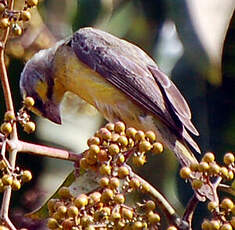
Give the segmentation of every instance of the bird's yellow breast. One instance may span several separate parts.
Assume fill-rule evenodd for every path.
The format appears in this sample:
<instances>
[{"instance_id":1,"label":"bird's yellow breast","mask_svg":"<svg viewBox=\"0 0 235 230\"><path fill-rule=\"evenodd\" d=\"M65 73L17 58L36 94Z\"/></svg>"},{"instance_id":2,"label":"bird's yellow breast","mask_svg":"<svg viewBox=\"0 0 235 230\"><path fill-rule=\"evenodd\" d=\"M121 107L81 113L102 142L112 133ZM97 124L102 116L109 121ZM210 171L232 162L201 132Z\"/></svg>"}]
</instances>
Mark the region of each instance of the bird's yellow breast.
<instances>
[{"instance_id":1,"label":"bird's yellow breast","mask_svg":"<svg viewBox=\"0 0 235 230\"><path fill-rule=\"evenodd\" d=\"M71 48L66 46L61 46L57 51L56 56L54 62L54 66L56 66L55 73L55 90L53 91L64 93L64 91L70 91L77 95L98 109L104 116L108 121L122 120L130 125L139 123L139 116L144 113L138 105L134 104L132 100L119 90L111 84L105 80L102 76L80 61L76 55Z\"/></svg>"},{"instance_id":2,"label":"bird's yellow breast","mask_svg":"<svg viewBox=\"0 0 235 230\"><path fill-rule=\"evenodd\" d=\"M81 62L71 48L66 46L62 46L57 49L54 61L54 78L55 83L54 92L54 96L61 98L66 91L70 91L80 97L87 102L92 105L109 121L114 122L118 120L124 121L127 126L145 131L152 130L157 134L158 141L165 143L171 149L180 149L180 151L184 151L188 158L194 161L194 157L180 141L178 141L176 136L172 135L172 131L165 126L158 118L135 103L126 95L107 81L98 73L85 64Z\"/></svg>"}]
</instances>

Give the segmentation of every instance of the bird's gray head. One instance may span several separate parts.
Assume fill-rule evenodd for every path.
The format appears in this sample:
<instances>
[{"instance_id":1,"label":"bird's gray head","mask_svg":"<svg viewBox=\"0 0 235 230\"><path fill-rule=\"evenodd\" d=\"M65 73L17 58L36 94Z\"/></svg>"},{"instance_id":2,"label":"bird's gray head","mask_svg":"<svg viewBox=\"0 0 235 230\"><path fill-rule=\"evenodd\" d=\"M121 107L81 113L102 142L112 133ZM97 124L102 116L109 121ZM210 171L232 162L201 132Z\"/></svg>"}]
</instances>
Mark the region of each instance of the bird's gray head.
<instances>
[{"instance_id":1,"label":"bird's gray head","mask_svg":"<svg viewBox=\"0 0 235 230\"><path fill-rule=\"evenodd\" d=\"M38 115L45 117L54 122L61 125L61 120L59 108L59 105L53 101L53 91L54 81L52 71L52 64L56 48L55 47L47 50L42 50L37 53L27 62L21 75L20 84L20 88L23 98L27 97L31 97L35 100L35 104L32 111Z\"/></svg>"}]
</instances>

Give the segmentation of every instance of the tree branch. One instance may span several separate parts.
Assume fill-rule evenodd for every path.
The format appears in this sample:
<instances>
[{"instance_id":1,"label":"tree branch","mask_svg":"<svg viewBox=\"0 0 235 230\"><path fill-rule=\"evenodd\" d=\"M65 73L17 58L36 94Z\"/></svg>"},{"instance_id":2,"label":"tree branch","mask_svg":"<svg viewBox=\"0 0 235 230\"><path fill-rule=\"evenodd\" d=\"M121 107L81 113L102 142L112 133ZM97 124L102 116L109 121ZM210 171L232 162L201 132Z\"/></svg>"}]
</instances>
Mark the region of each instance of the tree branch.
<instances>
[{"instance_id":1,"label":"tree branch","mask_svg":"<svg viewBox=\"0 0 235 230\"><path fill-rule=\"evenodd\" d=\"M149 188L148 194L154 198L165 214L169 221L171 223L177 227L177 229L182 230L190 230L188 223L178 216L178 215L174 209L162 194L155 188L142 178L133 172L132 172L135 178L136 177L142 183L148 184Z\"/></svg>"},{"instance_id":2,"label":"tree branch","mask_svg":"<svg viewBox=\"0 0 235 230\"><path fill-rule=\"evenodd\" d=\"M20 140L16 142L9 141L8 143L10 148L12 147L16 147L18 151L18 152L22 152L44 156L54 158L65 160L74 161L78 161L82 158L82 154L75 153L57 148L40 145L30 143L21 141ZM16 145L18 146L13 146Z\"/></svg>"},{"instance_id":3,"label":"tree branch","mask_svg":"<svg viewBox=\"0 0 235 230\"><path fill-rule=\"evenodd\" d=\"M3 32L3 37L1 42L0 40L0 76L1 82L3 89L4 97L7 111L11 111L14 115L14 107L11 92L9 83L8 78L7 71L5 63L5 49L9 34L10 30L10 26L8 26ZM6 190L4 192L0 215L3 220L7 223L11 229L15 229L16 228L12 225L14 224L8 224L12 222L10 222L8 216L10 201L11 197L11 193L12 189L9 185ZM16 149L12 149L9 153L9 162L12 170L14 171L17 154L17 150ZM10 136L10 139L16 141L18 140L16 125L14 122L12 132ZM14 0L9 0L8 4L8 8L9 10L13 10L14 6Z\"/></svg>"}]
</instances>

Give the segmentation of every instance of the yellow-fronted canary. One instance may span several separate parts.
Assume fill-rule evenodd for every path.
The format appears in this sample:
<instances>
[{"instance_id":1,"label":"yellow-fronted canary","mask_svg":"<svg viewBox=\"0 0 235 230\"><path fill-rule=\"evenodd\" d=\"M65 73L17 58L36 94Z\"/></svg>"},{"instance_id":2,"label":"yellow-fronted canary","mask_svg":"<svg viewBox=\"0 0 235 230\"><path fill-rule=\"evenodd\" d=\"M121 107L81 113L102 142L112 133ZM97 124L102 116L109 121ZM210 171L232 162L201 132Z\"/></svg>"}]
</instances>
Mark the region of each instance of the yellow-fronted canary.
<instances>
[{"instance_id":1,"label":"yellow-fronted canary","mask_svg":"<svg viewBox=\"0 0 235 230\"><path fill-rule=\"evenodd\" d=\"M28 96L33 97L35 101L34 112L59 124L61 123L60 110L60 103L66 91L70 91L78 96L96 108L108 121L113 122L120 120L124 122L128 126L143 130L151 130L155 132L159 141L163 143L164 147L168 150L175 153L182 166L188 166L197 161L188 145L198 152L201 151L189 134L199 135L191 120L191 113L187 103L172 81L160 70L155 62L142 50L138 47L124 40L118 38L106 32L92 28L81 28L67 39L59 42L53 47L35 54L32 59L27 62L21 76L20 85L23 96Z\"/></svg>"}]
</instances>

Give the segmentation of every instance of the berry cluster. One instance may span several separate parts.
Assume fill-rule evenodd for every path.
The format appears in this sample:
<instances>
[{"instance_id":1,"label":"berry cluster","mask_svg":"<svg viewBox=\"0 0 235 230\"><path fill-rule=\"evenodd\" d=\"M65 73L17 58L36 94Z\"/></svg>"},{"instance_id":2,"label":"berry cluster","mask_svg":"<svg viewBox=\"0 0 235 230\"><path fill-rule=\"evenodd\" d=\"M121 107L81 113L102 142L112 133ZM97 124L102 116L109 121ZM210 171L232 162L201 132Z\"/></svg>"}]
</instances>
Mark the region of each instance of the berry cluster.
<instances>
[{"instance_id":1,"label":"berry cluster","mask_svg":"<svg viewBox=\"0 0 235 230\"><path fill-rule=\"evenodd\" d=\"M11 132L12 134L13 126L13 125L16 120L14 113L11 111L7 111L4 115L4 121L1 125L0 130L3 135L8 136Z\"/></svg>"},{"instance_id":2,"label":"berry cluster","mask_svg":"<svg viewBox=\"0 0 235 230\"><path fill-rule=\"evenodd\" d=\"M34 99L30 97L26 97L24 100L24 104L17 115L17 119L15 116L13 112L11 111L7 111L4 116L4 121L1 125L0 128L0 132L5 136L7 136L12 133L13 128L13 124L17 121L23 126L25 132L30 133L34 132L36 127L34 122L30 121L30 117L27 112L26 109L29 109L33 107L34 103Z\"/></svg>"},{"instance_id":3,"label":"berry cluster","mask_svg":"<svg viewBox=\"0 0 235 230\"><path fill-rule=\"evenodd\" d=\"M205 230L231 230L235 228L235 206L234 202L230 199L229 198L225 198L219 203L221 204L218 204L214 202L209 202L208 205L208 209L212 214L215 217L210 220L207 219L203 221L202 225L202 229Z\"/></svg>"},{"instance_id":4,"label":"berry cluster","mask_svg":"<svg viewBox=\"0 0 235 230\"><path fill-rule=\"evenodd\" d=\"M126 128L124 122L116 122L115 124L109 123L103 128L97 131L94 136L88 140L89 149L85 152L79 163L82 169L95 171L100 175L97 189L89 193L76 196L71 195L69 188L63 187L58 191L59 198L55 199L51 199L48 203L49 217L47 226L51 229L71 229L75 230L80 229L149 229L154 226L156 230L160 224L160 216L155 210L156 206L154 201L150 200L144 201L140 203L130 205L130 196L132 192L137 192L146 193L150 190L149 185L141 180L132 172L130 167L125 162L132 157L132 162L138 166L145 164L146 158L146 152L151 151L157 154L163 151L163 145L156 141L156 137L154 133L150 131L144 132L135 130L134 128ZM172 225L170 229L175 229Z\"/></svg>"},{"instance_id":5,"label":"berry cluster","mask_svg":"<svg viewBox=\"0 0 235 230\"><path fill-rule=\"evenodd\" d=\"M20 189L23 182L24 183L28 182L32 179L32 175L30 171L26 170L21 170L18 168L17 167L13 173L10 169L10 167L7 162L8 161L2 160L0 162L0 171L1 175L0 182L0 190L1 194L9 185L15 191Z\"/></svg>"},{"instance_id":6,"label":"berry cluster","mask_svg":"<svg viewBox=\"0 0 235 230\"><path fill-rule=\"evenodd\" d=\"M125 203L125 194L117 192L118 188L116 187L119 183L118 178L110 178L108 185L103 185L108 182L108 178L101 178L100 182L102 189L93 192L88 195L84 194L74 197L71 195L67 187L62 187L59 191L59 199L52 199L48 202L48 206L50 218L48 220L48 227L51 229L71 229L75 230L80 229L101 229L148 229L154 225L158 225L160 221L160 217L154 210L156 205L154 201L150 200L146 201L142 204L138 204L134 207L127 206ZM132 186L142 186L136 180Z\"/></svg>"},{"instance_id":7,"label":"berry cluster","mask_svg":"<svg viewBox=\"0 0 235 230\"><path fill-rule=\"evenodd\" d=\"M156 141L156 136L154 132L150 131L145 132L131 128L126 128L124 122L116 122L115 124L109 123L103 128L97 131L94 136L89 139L87 143L90 148L85 152L84 157L80 161L80 166L85 169L92 168L99 168L100 173L103 175L114 175L118 174L119 178L123 178L129 175L127 167L123 166L126 161L132 156L132 162L137 166L142 166L146 161L146 152L150 151L155 154L163 153L163 145Z\"/></svg>"},{"instance_id":8,"label":"berry cluster","mask_svg":"<svg viewBox=\"0 0 235 230\"><path fill-rule=\"evenodd\" d=\"M28 109L28 107L33 106L34 102L32 98L26 98L24 102L24 105L21 111L17 117L18 118L15 117L14 112L10 111L7 111L4 116L4 122L1 124L0 129L2 135L3 133L3 136L1 136L2 140L1 152L0 171L0 192L4 192L5 189L9 186L11 186L13 190L19 190L21 187L22 183L28 182L32 179L32 175L30 171L26 170L21 170L17 167L14 169L11 167L5 155L6 147L6 140L9 134L11 134L13 130L13 126L17 121L22 125L23 125L25 131L27 132L31 132L35 130L35 125L33 122L29 121L29 116L24 111L26 106ZM25 114L25 116L21 115Z\"/></svg>"},{"instance_id":9,"label":"berry cluster","mask_svg":"<svg viewBox=\"0 0 235 230\"><path fill-rule=\"evenodd\" d=\"M21 125L26 133L31 133L35 131L36 127L34 122L32 121L30 121L30 117L27 112L27 110L29 110L33 107L35 103L33 98L31 97L26 97L23 102L23 107L22 107L17 115L17 120Z\"/></svg>"},{"instance_id":10,"label":"berry cluster","mask_svg":"<svg viewBox=\"0 0 235 230\"><path fill-rule=\"evenodd\" d=\"M203 157L200 163L193 164L188 167L184 167L180 170L180 174L183 179L192 179L192 187L195 189L199 189L203 186L201 185L210 183L210 178L215 177L221 177L225 181L230 181L234 179L235 168L234 161L235 163L235 158L233 153L226 153L223 158L224 166L219 166L215 160L214 154L208 151ZM201 226L203 230L231 230L235 228L235 206L232 200L228 198L224 198L220 204L212 201L208 203L208 209L212 214L213 218L210 220L207 219L203 221L202 226ZM201 177L194 178L195 172Z\"/></svg>"},{"instance_id":11,"label":"berry cluster","mask_svg":"<svg viewBox=\"0 0 235 230\"><path fill-rule=\"evenodd\" d=\"M31 8L37 6L38 2L38 0L26 0L25 3L23 10L9 10L9 7L6 1L5 0L1 0L0 3L0 28L5 29L3 28L11 27L11 29L12 33L16 36L20 36L22 33L22 27L20 23L22 22L29 21L31 17L31 13L29 11Z\"/></svg>"},{"instance_id":12,"label":"berry cluster","mask_svg":"<svg viewBox=\"0 0 235 230\"><path fill-rule=\"evenodd\" d=\"M209 152L204 155L200 163L191 164L190 167L183 167L180 171L180 176L184 179L192 179L192 187L195 189L200 189L202 186L204 182L205 184L209 182L211 177L216 177L220 176L221 177L225 180L227 181L231 181L234 177L235 170L234 163L235 159L233 153L226 153L224 156L224 162L225 166L219 166L215 160L215 157L213 153ZM200 175L199 179L194 177L195 173L200 174Z\"/></svg>"}]
</instances>

